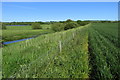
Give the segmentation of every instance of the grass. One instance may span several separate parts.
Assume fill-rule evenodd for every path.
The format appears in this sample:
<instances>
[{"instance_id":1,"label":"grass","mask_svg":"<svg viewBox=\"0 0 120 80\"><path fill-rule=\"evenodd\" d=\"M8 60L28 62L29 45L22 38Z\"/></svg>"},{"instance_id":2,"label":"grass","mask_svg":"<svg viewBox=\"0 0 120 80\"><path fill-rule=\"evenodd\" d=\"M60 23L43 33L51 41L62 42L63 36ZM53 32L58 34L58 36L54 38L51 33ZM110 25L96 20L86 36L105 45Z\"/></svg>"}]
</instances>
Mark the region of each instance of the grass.
<instances>
[{"instance_id":1,"label":"grass","mask_svg":"<svg viewBox=\"0 0 120 80\"><path fill-rule=\"evenodd\" d=\"M28 38L33 36L42 34L47 33L53 32L49 30L3 30L2 33L2 39L5 41L11 41L21 39Z\"/></svg>"},{"instance_id":2,"label":"grass","mask_svg":"<svg viewBox=\"0 0 120 80\"><path fill-rule=\"evenodd\" d=\"M2 79L2 49L0 47L0 79Z\"/></svg>"},{"instance_id":3,"label":"grass","mask_svg":"<svg viewBox=\"0 0 120 80\"><path fill-rule=\"evenodd\" d=\"M71 77L72 78L79 77L84 78L88 78L89 71L90 67L89 69L88 53L87 46L89 45L87 44L88 40L87 37L88 39L86 28L87 30L87 25L86 27L82 27L75 29L67 30L69 31L58 32L51 34L43 35L34 39L28 40L25 41L12 44L13 45L5 46L3 49L3 67L4 65L3 72L4 76L2 77L13 77L15 76L21 78L30 78L37 77L42 78L46 77L57 78L63 78L61 77L67 78ZM12 50L9 49L12 48ZM60 46L61 44L61 48ZM13 65L14 64L16 65Z\"/></svg>"},{"instance_id":4,"label":"grass","mask_svg":"<svg viewBox=\"0 0 120 80\"><path fill-rule=\"evenodd\" d=\"M32 26L7 26L7 28L6 26L7 30L32 30ZM51 27L51 25L45 24L40 25L42 26L42 29L50 29Z\"/></svg>"},{"instance_id":5,"label":"grass","mask_svg":"<svg viewBox=\"0 0 120 80\"><path fill-rule=\"evenodd\" d=\"M6 26L7 30L32 30L32 27L30 26L7 26L7 28Z\"/></svg>"},{"instance_id":6,"label":"grass","mask_svg":"<svg viewBox=\"0 0 120 80\"><path fill-rule=\"evenodd\" d=\"M33 31L31 26L7 26L7 30L2 30L1 33L2 31L1 37L2 35L2 39L5 43L5 41L11 41L21 39L28 38L33 36L42 34L47 33L49 33L54 32L50 29L50 25L42 25L43 29L34 30Z\"/></svg>"},{"instance_id":7,"label":"grass","mask_svg":"<svg viewBox=\"0 0 120 80\"><path fill-rule=\"evenodd\" d=\"M119 61L120 55L120 49L117 43L118 39L118 28L117 23L93 23L88 25L79 27L77 28L71 29L64 31L48 34L39 36L39 37L33 39L20 42L11 44L2 48L3 53L3 78L54 78L84 78L103 79L103 80L110 79L120 78L119 76L120 72L120 59ZM49 27L51 26L47 25L46 26L45 31Z\"/></svg>"}]
</instances>

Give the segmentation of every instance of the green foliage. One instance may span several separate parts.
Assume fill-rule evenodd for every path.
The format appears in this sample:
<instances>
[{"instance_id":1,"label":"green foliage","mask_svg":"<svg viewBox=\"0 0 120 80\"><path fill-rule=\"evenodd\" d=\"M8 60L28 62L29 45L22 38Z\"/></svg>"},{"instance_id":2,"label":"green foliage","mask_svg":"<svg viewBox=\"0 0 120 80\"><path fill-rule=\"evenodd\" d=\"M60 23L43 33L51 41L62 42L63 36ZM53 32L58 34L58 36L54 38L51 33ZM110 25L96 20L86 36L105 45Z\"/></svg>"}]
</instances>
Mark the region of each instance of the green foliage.
<instances>
[{"instance_id":1,"label":"green foliage","mask_svg":"<svg viewBox=\"0 0 120 80\"><path fill-rule=\"evenodd\" d=\"M92 67L91 77L94 79L103 79L105 80L110 79L119 78L120 70L120 66L118 65L120 65L119 61L120 63L119 57L120 59L120 48L118 48L117 44L116 46L117 41L117 37L118 31L117 32L118 27L116 23L96 23L92 25L89 29L89 52L91 60L90 63ZM116 43L113 41L116 40Z\"/></svg>"},{"instance_id":2,"label":"green foliage","mask_svg":"<svg viewBox=\"0 0 120 80\"><path fill-rule=\"evenodd\" d=\"M82 21L81 20L77 20L77 23L80 24L81 24Z\"/></svg>"},{"instance_id":3,"label":"green foliage","mask_svg":"<svg viewBox=\"0 0 120 80\"><path fill-rule=\"evenodd\" d=\"M11 44L6 46L2 48L3 55L3 64L2 62L3 68L2 70L3 78L15 77L18 78L85 78L100 79L104 80L118 78L119 80L120 68L120 53L120 49L115 42L119 41L118 40L118 24L116 23L94 23L83 26L76 28L71 29L66 31L58 32L50 34L43 35L39 37L33 39L20 42ZM64 25L70 24L72 22L69 22Z\"/></svg>"},{"instance_id":4,"label":"green foliage","mask_svg":"<svg viewBox=\"0 0 120 80\"><path fill-rule=\"evenodd\" d=\"M77 23L73 22L68 22L70 23L66 23L64 27L64 30L66 30L78 27L79 25Z\"/></svg>"},{"instance_id":5,"label":"green foliage","mask_svg":"<svg viewBox=\"0 0 120 80\"><path fill-rule=\"evenodd\" d=\"M60 23L55 23L51 25L51 29L56 32L59 31L65 30L64 29L64 24Z\"/></svg>"},{"instance_id":6,"label":"green foliage","mask_svg":"<svg viewBox=\"0 0 120 80\"><path fill-rule=\"evenodd\" d=\"M8 22L3 24L10 25L31 25L36 22ZM39 21L35 23L45 24L47 23Z\"/></svg>"},{"instance_id":7,"label":"green foliage","mask_svg":"<svg viewBox=\"0 0 120 80\"><path fill-rule=\"evenodd\" d=\"M33 29L42 29L41 25L38 23L33 23L32 26Z\"/></svg>"},{"instance_id":8,"label":"green foliage","mask_svg":"<svg viewBox=\"0 0 120 80\"><path fill-rule=\"evenodd\" d=\"M45 35L29 40L23 41L18 43L14 43L3 48L3 68L2 72L3 74L3 78L15 77L18 78L89 78L89 67L88 54L87 46L88 48L87 42L88 44L88 39L87 30L86 30L88 26L84 27L81 27L73 29L67 31L57 32L53 34L49 34ZM61 44L61 47L60 46ZM61 49L61 52L60 50Z\"/></svg>"},{"instance_id":9,"label":"green foliage","mask_svg":"<svg viewBox=\"0 0 120 80\"><path fill-rule=\"evenodd\" d=\"M78 20L77 23L81 26L83 26L89 23L90 22L84 21L82 21Z\"/></svg>"},{"instance_id":10,"label":"green foliage","mask_svg":"<svg viewBox=\"0 0 120 80\"><path fill-rule=\"evenodd\" d=\"M5 24L3 22L2 24L2 28L3 30L7 29Z\"/></svg>"},{"instance_id":11,"label":"green foliage","mask_svg":"<svg viewBox=\"0 0 120 80\"><path fill-rule=\"evenodd\" d=\"M64 22L68 23L69 22L73 22L73 20L69 19L68 19Z\"/></svg>"}]
</instances>

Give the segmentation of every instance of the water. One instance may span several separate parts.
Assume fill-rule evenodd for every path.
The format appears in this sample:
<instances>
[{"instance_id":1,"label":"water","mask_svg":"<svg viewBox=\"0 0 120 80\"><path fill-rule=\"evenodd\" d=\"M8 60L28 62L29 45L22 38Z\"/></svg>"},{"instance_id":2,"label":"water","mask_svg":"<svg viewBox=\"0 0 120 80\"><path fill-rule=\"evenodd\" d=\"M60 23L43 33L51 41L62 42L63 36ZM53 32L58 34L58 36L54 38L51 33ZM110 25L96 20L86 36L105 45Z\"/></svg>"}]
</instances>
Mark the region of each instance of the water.
<instances>
[{"instance_id":1,"label":"water","mask_svg":"<svg viewBox=\"0 0 120 80\"><path fill-rule=\"evenodd\" d=\"M30 38L22 39L13 41L3 42L3 44L9 44L18 42L27 40L35 38L41 35L48 34L48 32L45 33L44 33L37 35L33 36Z\"/></svg>"},{"instance_id":2,"label":"water","mask_svg":"<svg viewBox=\"0 0 120 80\"><path fill-rule=\"evenodd\" d=\"M3 42L3 44L9 44L17 42L24 41L29 39L33 39L34 37L30 38L29 38L17 40L13 41Z\"/></svg>"}]
</instances>

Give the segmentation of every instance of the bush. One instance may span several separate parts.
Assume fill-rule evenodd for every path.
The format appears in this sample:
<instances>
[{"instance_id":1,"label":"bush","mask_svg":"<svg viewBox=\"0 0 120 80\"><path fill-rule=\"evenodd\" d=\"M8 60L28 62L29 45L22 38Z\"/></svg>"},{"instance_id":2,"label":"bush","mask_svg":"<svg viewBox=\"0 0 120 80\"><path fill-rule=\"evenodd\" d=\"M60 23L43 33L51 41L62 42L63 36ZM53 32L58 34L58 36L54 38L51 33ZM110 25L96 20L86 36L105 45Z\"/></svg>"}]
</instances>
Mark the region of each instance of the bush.
<instances>
[{"instance_id":1,"label":"bush","mask_svg":"<svg viewBox=\"0 0 120 80\"><path fill-rule=\"evenodd\" d=\"M32 26L33 29L42 29L42 28L39 23L33 23Z\"/></svg>"},{"instance_id":2,"label":"bush","mask_svg":"<svg viewBox=\"0 0 120 80\"><path fill-rule=\"evenodd\" d=\"M84 21L82 21L78 20L77 23L81 26L83 26L89 23L90 22Z\"/></svg>"},{"instance_id":3,"label":"bush","mask_svg":"<svg viewBox=\"0 0 120 80\"><path fill-rule=\"evenodd\" d=\"M64 22L68 23L69 22L73 22L73 20L69 19L68 19Z\"/></svg>"},{"instance_id":4,"label":"bush","mask_svg":"<svg viewBox=\"0 0 120 80\"><path fill-rule=\"evenodd\" d=\"M64 30L66 30L78 27L79 25L78 24L74 22L69 22L71 23L66 23L64 27Z\"/></svg>"},{"instance_id":5,"label":"bush","mask_svg":"<svg viewBox=\"0 0 120 80\"><path fill-rule=\"evenodd\" d=\"M5 24L3 22L2 25L2 29L7 29Z\"/></svg>"},{"instance_id":6,"label":"bush","mask_svg":"<svg viewBox=\"0 0 120 80\"><path fill-rule=\"evenodd\" d=\"M80 25L82 21L81 20L77 20L77 23Z\"/></svg>"},{"instance_id":7,"label":"bush","mask_svg":"<svg viewBox=\"0 0 120 80\"><path fill-rule=\"evenodd\" d=\"M55 30L55 32L64 30L64 25L61 23L54 23L54 25L53 23L51 27L54 32Z\"/></svg>"}]
</instances>

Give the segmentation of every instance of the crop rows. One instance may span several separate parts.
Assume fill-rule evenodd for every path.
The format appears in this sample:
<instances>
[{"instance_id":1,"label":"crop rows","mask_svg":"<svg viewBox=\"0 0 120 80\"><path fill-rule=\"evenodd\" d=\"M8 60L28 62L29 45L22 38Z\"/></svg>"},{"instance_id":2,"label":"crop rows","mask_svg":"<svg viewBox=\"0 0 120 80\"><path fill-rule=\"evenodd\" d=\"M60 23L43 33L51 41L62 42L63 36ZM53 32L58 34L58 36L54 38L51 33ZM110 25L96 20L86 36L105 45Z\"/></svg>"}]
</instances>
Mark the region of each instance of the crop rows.
<instances>
[{"instance_id":1,"label":"crop rows","mask_svg":"<svg viewBox=\"0 0 120 80\"><path fill-rule=\"evenodd\" d=\"M93 78L106 79L115 78L119 78L120 71L119 68L120 68L119 63L120 59L119 61L120 56L119 51L120 51L118 47L117 47L109 40L105 37L103 36L107 34L101 34L103 35L99 34L102 33L97 31L99 30L94 30L96 29L92 28L88 31L90 31L89 40L89 52L91 56L91 62L90 60L93 69L91 70L93 70L91 74L91 75Z\"/></svg>"}]
</instances>

